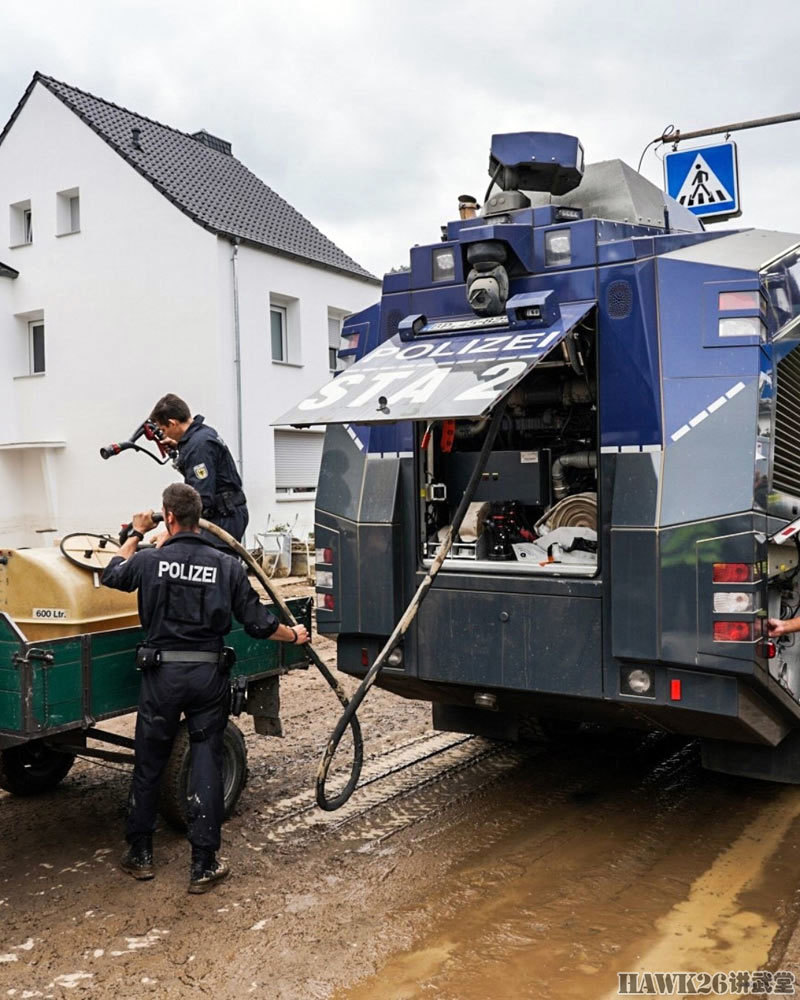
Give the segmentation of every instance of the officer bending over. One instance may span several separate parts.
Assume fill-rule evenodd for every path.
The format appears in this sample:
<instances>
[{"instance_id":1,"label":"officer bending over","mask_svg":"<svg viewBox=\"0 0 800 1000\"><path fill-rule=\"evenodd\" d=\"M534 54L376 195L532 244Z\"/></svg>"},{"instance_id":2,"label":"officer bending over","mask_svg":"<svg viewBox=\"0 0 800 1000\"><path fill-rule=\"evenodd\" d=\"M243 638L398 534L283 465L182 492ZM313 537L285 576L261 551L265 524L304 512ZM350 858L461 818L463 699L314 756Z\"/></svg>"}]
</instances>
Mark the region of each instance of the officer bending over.
<instances>
[{"instance_id":1,"label":"officer bending over","mask_svg":"<svg viewBox=\"0 0 800 1000\"><path fill-rule=\"evenodd\" d=\"M249 516L240 476L231 453L217 431L205 423L202 414L192 417L189 406L179 397L169 392L155 404L149 419L164 433L167 442L177 446L178 456L175 464L187 484L195 488L201 496L203 507L202 516L222 528L239 541L243 539ZM220 544L214 539L213 544Z\"/></svg>"},{"instance_id":2,"label":"officer bending over","mask_svg":"<svg viewBox=\"0 0 800 1000\"><path fill-rule=\"evenodd\" d=\"M192 744L187 816L188 838L192 846L189 892L203 892L228 874L229 868L217 859L223 815L223 734L229 714L229 676L222 652L223 638L230 630L232 613L252 637L304 644L309 638L306 627L281 625L260 601L239 561L204 541L198 530L202 501L196 490L186 484L172 484L165 489L161 500L168 537L159 548L136 550L145 533L155 526L151 511L133 516L133 533L106 568L101 579L104 585L131 593L138 588L139 615L146 634L146 644L137 651L137 664L143 669L135 734L135 763L129 799L126 832L129 849L120 864L123 870L139 880L154 877L152 844L160 779L169 758L182 711L186 716Z\"/></svg>"}]
</instances>

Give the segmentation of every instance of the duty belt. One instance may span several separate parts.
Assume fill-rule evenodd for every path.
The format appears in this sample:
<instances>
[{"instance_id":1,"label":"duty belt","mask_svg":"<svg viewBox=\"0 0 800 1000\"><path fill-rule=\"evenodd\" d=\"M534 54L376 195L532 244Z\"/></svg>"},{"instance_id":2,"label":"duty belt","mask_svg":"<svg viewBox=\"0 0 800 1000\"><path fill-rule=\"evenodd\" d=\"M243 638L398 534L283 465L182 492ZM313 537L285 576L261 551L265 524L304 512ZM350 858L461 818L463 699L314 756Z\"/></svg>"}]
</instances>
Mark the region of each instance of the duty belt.
<instances>
[{"instance_id":1,"label":"duty belt","mask_svg":"<svg viewBox=\"0 0 800 1000\"><path fill-rule=\"evenodd\" d=\"M219 663L222 652L179 650L160 650L160 663L167 663L173 662L177 663Z\"/></svg>"}]
</instances>

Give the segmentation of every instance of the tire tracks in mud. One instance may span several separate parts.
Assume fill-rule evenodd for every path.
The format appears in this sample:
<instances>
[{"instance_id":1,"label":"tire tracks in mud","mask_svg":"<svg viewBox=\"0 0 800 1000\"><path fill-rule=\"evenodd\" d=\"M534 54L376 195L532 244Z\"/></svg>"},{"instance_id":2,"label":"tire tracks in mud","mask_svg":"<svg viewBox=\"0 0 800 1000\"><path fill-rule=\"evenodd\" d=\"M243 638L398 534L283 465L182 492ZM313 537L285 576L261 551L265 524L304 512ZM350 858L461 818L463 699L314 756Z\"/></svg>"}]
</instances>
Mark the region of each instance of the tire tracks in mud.
<instances>
[{"instance_id":1,"label":"tire tracks in mud","mask_svg":"<svg viewBox=\"0 0 800 1000\"><path fill-rule=\"evenodd\" d=\"M258 813L247 841L252 849L261 850L269 844L295 844L313 836L336 834L343 840L358 841L374 846L405 829L467 799L514 770L531 751L475 737L446 733L431 733L374 755L365 762L361 781L352 798L336 812L324 812L317 807L313 787L284 798Z\"/></svg>"}]
</instances>

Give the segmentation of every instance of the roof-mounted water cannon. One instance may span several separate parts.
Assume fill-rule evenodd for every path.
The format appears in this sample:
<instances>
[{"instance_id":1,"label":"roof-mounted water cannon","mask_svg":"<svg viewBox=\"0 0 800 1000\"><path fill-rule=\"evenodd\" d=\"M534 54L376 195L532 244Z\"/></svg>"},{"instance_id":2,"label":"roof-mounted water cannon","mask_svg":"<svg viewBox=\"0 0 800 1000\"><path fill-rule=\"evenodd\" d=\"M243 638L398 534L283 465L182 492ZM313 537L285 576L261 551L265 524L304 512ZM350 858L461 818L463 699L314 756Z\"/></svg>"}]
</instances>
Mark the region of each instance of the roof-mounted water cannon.
<instances>
[{"instance_id":1,"label":"roof-mounted water cannon","mask_svg":"<svg viewBox=\"0 0 800 1000\"><path fill-rule=\"evenodd\" d=\"M529 132L493 134L491 146L489 170L492 181L504 191L516 191L520 190L543 191L556 195L566 194L580 184L584 171L584 150L577 137L559 133Z\"/></svg>"},{"instance_id":2,"label":"roof-mounted water cannon","mask_svg":"<svg viewBox=\"0 0 800 1000\"><path fill-rule=\"evenodd\" d=\"M584 151L577 137L556 133L524 132L492 135L489 170L491 178L481 214L486 219L528 207L531 201L522 190L545 191L558 196L567 193L580 185L584 169ZM503 241L495 239L472 243L467 249L467 259L471 267L467 280L467 298L473 313L482 317L499 316L504 312L509 293L508 248ZM492 196L492 189L497 184L502 191Z\"/></svg>"}]
</instances>

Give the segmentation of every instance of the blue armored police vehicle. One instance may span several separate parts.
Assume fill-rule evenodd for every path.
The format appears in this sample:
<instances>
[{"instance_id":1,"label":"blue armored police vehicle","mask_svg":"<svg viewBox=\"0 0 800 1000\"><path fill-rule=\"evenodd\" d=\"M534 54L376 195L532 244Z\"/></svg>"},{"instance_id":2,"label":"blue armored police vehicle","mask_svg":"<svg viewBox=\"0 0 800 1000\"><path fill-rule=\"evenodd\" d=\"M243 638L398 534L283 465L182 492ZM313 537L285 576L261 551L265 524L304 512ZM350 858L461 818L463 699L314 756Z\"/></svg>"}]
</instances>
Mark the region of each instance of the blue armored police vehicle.
<instances>
[{"instance_id":1,"label":"blue armored police vehicle","mask_svg":"<svg viewBox=\"0 0 800 1000\"><path fill-rule=\"evenodd\" d=\"M754 229L705 231L694 216L620 160L584 166L582 145L573 136L527 132L492 137L489 190L479 213L466 197L437 242L412 248L409 267L385 275L380 303L348 319L343 330L345 370L279 421L297 426L328 424L316 501L318 631L337 635L339 669L362 677L392 633L446 537L457 505L468 499L466 514L416 615L394 648L377 683L399 695L431 701L437 728L513 739L535 725L563 729L580 722L657 727L701 738L706 767L786 781L800 781L800 643L766 638L764 618L791 616L800 604L795 520L800 516L800 235Z\"/></svg>"}]
</instances>

